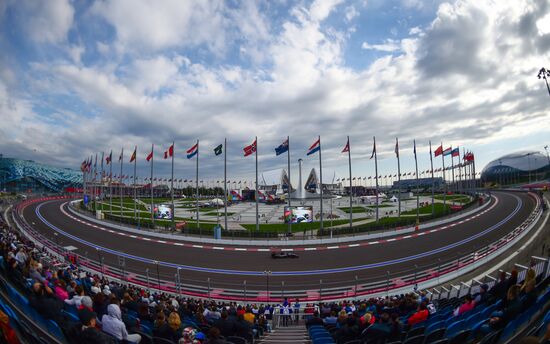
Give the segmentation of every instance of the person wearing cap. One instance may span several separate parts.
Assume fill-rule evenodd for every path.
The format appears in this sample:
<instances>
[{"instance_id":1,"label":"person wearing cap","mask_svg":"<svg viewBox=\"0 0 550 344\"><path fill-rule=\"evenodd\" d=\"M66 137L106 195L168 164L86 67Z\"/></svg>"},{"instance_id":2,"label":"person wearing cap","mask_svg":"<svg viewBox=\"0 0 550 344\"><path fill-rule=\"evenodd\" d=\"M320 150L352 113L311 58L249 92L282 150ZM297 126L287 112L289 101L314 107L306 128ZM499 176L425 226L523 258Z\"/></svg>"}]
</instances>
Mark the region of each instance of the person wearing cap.
<instances>
[{"instance_id":1,"label":"person wearing cap","mask_svg":"<svg viewBox=\"0 0 550 344\"><path fill-rule=\"evenodd\" d=\"M475 305L476 307L481 304L487 303L490 297L489 292L488 294L489 286L486 284L482 284L480 287L479 293L476 294L474 298Z\"/></svg>"},{"instance_id":2,"label":"person wearing cap","mask_svg":"<svg viewBox=\"0 0 550 344\"><path fill-rule=\"evenodd\" d=\"M80 344L104 343L108 344L112 344L116 343L115 339L97 329L96 326L97 315L93 312L88 309L84 308L77 313L82 324L80 333L78 337Z\"/></svg>"}]
</instances>

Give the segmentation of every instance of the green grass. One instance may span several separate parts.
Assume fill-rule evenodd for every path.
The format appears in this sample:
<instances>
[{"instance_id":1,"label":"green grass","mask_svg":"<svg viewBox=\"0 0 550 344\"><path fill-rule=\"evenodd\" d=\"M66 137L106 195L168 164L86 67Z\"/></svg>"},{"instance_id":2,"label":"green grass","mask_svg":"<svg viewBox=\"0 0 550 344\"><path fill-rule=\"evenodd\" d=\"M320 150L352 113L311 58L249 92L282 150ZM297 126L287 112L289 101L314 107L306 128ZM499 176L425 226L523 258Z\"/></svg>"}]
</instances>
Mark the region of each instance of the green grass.
<instances>
[{"instance_id":1,"label":"green grass","mask_svg":"<svg viewBox=\"0 0 550 344\"><path fill-rule=\"evenodd\" d=\"M219 214L216 212L208 212L210 213L205 213L204 215L212 216L216 216ZM221 217L225 216L224 213L223 209L220 209L219 216L220 214L220 218ZM227 216L232 216L237 213L231 212L227 212Z\"/></svg>"},{"instance_id":2,"label":"green grass","mask_svg":"<svg viewBox=\"0 0 550 344\"><path fill-rule=\"evenodd\" d=\"M449 204L446 204L445 208L444 208L442 203L435 203L434 206L434 210L435 216L439 216L443 214L444 214L444 210L446 207L446 212L449 213L451 212ZM419 214L423 215L432 213L432 206L430 203L429 205L425 206L419 208ZM408 211L401 212L402 215L416 215L416 208Z\"/></svg>"},{"instance_id":3,"label":"green grass","mask_svg":"<svg viewBox=\"0 0 550 344\"><path fill-rule=\"evenodd\" d=\"M371 205L366 207L373 209L380 208L394 207L393 206L395 205L382 204L377 206L375 205Z\"/></svg>"},{"instance_id":4,"label":"green grass","mask_svg":"<svg viewBox=\"0 0 550 344\"><path fill-rule=\"evenodd\" d=\"M288 224L282 223L274 223L264 224L260 223L260 231L265 232L269 232L286 233L288 230ZM304 223L292 224L292 232L301 232L318 229L320 228L320 221L316 221L311 223ZM256 227L255 224L242 224L240 225L250 231L256 231ZM348 223L348 220L332 220L333 226ZM330 220L324 220L324 227L330 226Z\"/></svg>"},{"instance_id":5,"label":"green grass","mask_svg":"<svg viewBox=\"0 0 550 344\"><path fill-rule=\"evenodd\" d=\"M357 206L353 207L351 209L352 214L353 213L364 213L368 211L365 207ZM350 214L350 208L348 207L341 207L337 209L339 209L346 213Z\"/></svg>"}]
</instances>

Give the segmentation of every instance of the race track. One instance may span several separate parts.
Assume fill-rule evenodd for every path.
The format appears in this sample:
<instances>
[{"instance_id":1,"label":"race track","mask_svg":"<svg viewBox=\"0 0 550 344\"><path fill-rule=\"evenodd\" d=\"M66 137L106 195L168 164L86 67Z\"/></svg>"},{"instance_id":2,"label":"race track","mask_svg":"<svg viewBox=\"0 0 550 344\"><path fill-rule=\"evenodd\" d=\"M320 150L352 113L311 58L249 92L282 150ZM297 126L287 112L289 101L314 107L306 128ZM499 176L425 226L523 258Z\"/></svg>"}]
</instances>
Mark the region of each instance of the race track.
<instances>
[{"instance_id":1,"label":"race track","mask_svg":"<svg viewBox=\"0 0 550 344\"><path fill-rule=\"evenodd\" d=\"M161 280L173 281L176 268L180 268L182 284L208 285L213 289L237 288L245 284L251 289L271 288L300 289L308 289L321 283L328 288L347 285L358 279L363 283L392 278L454 260L467 253L473 252L509 233L524 221L533 210L536 204L534 199L526 193L494 192L491 207L481 215L461 220L411 235L390 237L355 244L345 248L332 248L328 245L322 245L314 250L310 246L298 247L299 259L273 260L269 252L249 250L241 251L239 247L230 250L211 247L190 247L179 242L169 241L143 235L120 235L113 231L100 230L91 223L86 223L68 215L67 200L57 200L33 203L24 208L23 216L29 225L46 237L64 246L75 246L75 252L92 260L104 259L105 266L117 266L120 255L125 257L125 271L131 277L133 272L143 275L148 268L155 277L157 265ZM265 271L272 271L267 277Z\"/></svg>"}]
</instances>

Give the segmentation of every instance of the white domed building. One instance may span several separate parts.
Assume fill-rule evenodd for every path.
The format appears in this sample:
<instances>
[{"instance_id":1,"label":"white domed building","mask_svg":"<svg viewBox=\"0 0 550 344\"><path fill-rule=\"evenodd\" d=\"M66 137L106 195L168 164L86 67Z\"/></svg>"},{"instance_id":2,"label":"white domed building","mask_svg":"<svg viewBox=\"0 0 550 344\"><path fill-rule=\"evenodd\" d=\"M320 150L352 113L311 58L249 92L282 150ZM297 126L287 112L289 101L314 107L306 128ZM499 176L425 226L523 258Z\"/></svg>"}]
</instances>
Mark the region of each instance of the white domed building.
<instances>
[{"instance_id":1,"label":"white domed building","mask_svg":"<svg viewBox=\"0 0 550 344\"><path fill-rule=\"evenodd\" d=\"M532 151L524 151L505 155L488 163L483 169L481 175L482 182L496 182L500 184L511 184L517 182L523 182L547 179L550 175L550 162L548 156L540 152Z\"/></svg>"}]
</instances>

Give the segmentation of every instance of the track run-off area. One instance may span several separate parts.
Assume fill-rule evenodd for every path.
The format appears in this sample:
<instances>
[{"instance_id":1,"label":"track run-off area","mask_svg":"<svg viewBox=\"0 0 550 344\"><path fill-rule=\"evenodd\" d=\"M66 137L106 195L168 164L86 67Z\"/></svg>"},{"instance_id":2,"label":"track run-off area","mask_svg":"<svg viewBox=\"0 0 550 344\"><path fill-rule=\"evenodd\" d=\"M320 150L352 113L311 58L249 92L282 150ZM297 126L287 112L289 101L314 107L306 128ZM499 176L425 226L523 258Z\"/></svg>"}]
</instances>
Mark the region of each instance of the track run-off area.
<instances>
[{"instance_id":1,"label":"track run-off area","mask_svg":"<svg viewBox=\"0 0 550 344\"><path fill-rule=\"evenodd\" d=\"M467 217L405 235L399 234L382 238L340 244L310 245L305 244L282 249L297 252L299 259L271 259L271 247L200 244L178 240L171 240L113 229L108 224L98 225L74 216L68 212L68 199L48 199L26 202L18 207L19 219L35 236L49 241L46 245L58 245L81 257L80 263L108 276L167 291L178 291L188 295L227 299L243 299L266 300L277 295L298 296L303 299L351 297L413 284L459 270L507 244L533 216L541 201L534 194L515 192L493 192L490 206Z\"/></svg>"}]
</instances>

